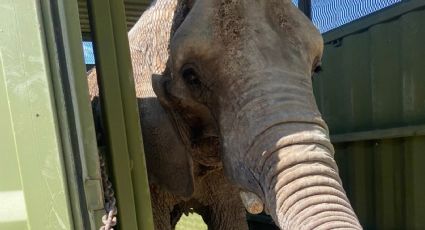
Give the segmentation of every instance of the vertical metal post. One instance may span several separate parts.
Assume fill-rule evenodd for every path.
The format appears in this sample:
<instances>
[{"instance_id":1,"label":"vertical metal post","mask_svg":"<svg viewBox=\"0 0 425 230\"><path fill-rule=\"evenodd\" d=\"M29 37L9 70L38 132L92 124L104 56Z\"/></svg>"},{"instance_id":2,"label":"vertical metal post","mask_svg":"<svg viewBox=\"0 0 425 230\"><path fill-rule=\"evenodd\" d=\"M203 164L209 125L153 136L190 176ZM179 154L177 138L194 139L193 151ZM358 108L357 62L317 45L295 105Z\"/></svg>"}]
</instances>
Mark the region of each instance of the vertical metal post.
<instances>
[{"instance_id":1,"label":"vertical metal post","mask_svg":"<svg viewBox=\"0 0 425 230\"><path fill-rule=\"evenodd\" d=\"M311 0L299 0L299 2L298 6L301 11L304 12L304 13L308 18L312 19L312 13Z\"/></svg>"},{"instance_id":2,"label":"vertical metal post","mask_svg":"<svg viewBox=\"0 0 425 230\"><path fill-rule=\"evenodd\" d=\"M134 204L135 203L130 168L131 164L129 158L121 96L121 87L117 76L119 75L117 64L115 41L110 13L111 9L108 1L100 0L88 0L90 22L93 35L99 87L100 92L104 125L106 130L106 138L108 153L112 162L113 181L115 189L118 206L119 220L120 229L137 229L136 212Z\"/></svg>"},{"instance_id":3,"label":"vertical metal post","mask_svg":"<svg viewBox=\"0 0 425 230\"><path fill-rule=\"evenodd\" d=\"M125 8L123 0L110 0L112 23L115 41L117 49L116 52L118 64L119 78L120 83L123 90L121 91L125 120L128 148L132 165L132 178L135 197L135 203L137 214L137 218L139 229L144 230L153 229L153 220L147 171L141 131L138 104L136 98L135 87L127 31Z\"/></svg>"},{"instance_id":4,"label":"vertical metal post","mask_svg":"<svg viewBox=\"0 0 425 230\"><path fill-rule=\"evenodd\" d=\"M90 22L93 36L99 87L104 125L106 132L107 147L111 160L118 208L120 229L135 229L146 230L153 229L153 222L150 197L146 171L138 109L137 104L127 34L124 6L123 0L88 0Z\"/></svg>"},{"instance_id":5,"label":"vertical metal post","mask_svg":"<svg viewBox=\"0 0 425 230\"><path fill-rule=\"evenodd\" d=\"M89 101L85 67L83 59L82 41L77 1L61 0L57 1L40 1L43 18L43 25L51 70L53 87L55 95L56 109L63 154L65 165L71 204L73 221L75 230L84 229L99 229L102 215L104 214L103 203L102 185L99 167L98 153L91 106Z\"/></svg>"}]
</instances>

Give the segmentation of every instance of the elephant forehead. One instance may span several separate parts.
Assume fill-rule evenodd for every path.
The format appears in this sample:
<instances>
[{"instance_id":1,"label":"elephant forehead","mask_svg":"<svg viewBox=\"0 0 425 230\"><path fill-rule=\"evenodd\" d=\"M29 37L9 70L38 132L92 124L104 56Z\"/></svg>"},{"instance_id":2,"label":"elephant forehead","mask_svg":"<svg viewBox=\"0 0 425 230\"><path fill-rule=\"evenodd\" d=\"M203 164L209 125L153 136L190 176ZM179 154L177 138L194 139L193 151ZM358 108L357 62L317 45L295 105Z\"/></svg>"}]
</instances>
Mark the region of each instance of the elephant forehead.
<instances>
[{"instance_id":1,"label":"elephant forehead","mask_svg":"<svg viewBox=\"0 0 425 230\"><path fill-rule=\"evenodd\" d=\"M222 39L225 45L231 45L239 42L243 39L244 35L249 35L246 30L254 29L257 27L271 26L272 27L278 26L287 31L289 31L297 27L293 21L294 5L288 0L269 0L265 1L245 0L218 0L216 6L217 8L214 22L216 35ZM275 21L279 22L275 25L271 25ZM287 36L292 36L288 32Z\"/></svg>"},{"instance_id":2,"label":"elephant forehead","mask_svg":"<svg viewBox=\"0 0 425 230\"><path fill-rule=\"evenodd\" d=\"M229 1L223 0L218 4L218 7L214 23L214 31L216 36L220 38L225 46L236 45L241 41L241 36L246 27L246 23L243 16L244 15L242 3L243 5L243 1L239 0Z\"/></svg>"}]
</instances>

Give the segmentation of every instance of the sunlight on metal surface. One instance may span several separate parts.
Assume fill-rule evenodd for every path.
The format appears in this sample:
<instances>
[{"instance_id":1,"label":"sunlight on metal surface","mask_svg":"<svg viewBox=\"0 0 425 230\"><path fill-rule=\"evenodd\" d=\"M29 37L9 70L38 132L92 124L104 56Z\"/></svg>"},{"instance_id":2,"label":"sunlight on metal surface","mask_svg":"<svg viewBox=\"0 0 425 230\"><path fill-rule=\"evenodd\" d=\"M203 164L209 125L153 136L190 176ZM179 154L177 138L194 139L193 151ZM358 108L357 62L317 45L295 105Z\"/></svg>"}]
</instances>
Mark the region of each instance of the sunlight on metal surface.
<instances>
[{"instance_id":1,"label":"sunlight on metal surface","mask_svg":"<svg viewBox=\"0 0 425 230\"><path fill-rule=\"evenodd\" d=\"M0 204L2 204L0 207L0 223L5 222L9 222L24 221L28 218L27 217L25 202L24 195L22 190L18 190L16 191L6 191L0 192Z\"/></svg>"}]
</instances>

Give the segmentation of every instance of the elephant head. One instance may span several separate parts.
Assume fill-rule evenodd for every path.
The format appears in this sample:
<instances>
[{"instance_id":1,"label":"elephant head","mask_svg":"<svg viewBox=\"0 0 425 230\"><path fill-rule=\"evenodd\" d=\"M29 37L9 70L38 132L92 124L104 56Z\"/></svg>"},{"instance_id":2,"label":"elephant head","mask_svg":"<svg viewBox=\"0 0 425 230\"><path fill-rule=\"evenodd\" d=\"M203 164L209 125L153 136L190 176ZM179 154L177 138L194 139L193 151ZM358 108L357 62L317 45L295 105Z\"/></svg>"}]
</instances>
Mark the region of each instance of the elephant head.
<instances>
[{"instance_id":1,"label":"elephant head","mask_svg":"<svg viewBox=\"0 0 425 230\"><path fill-rule=\"evenodd\" d=\"M253 193L263 201L266 209L281 229L342 228L362 229L343 189L334 158L334 150L330 142L328 129L316 105L313 93L311 75L320 63L323 47L323 41L321 35L308 19L288 0L200 0L187 3L183 21L177 25L170 42L170 55L167 71L154 83L154 89L163 107L170 113L180 137L197 159L205 165L215 165L221 160L227 177L245 193Z\"/></svg>"}]
</instances>

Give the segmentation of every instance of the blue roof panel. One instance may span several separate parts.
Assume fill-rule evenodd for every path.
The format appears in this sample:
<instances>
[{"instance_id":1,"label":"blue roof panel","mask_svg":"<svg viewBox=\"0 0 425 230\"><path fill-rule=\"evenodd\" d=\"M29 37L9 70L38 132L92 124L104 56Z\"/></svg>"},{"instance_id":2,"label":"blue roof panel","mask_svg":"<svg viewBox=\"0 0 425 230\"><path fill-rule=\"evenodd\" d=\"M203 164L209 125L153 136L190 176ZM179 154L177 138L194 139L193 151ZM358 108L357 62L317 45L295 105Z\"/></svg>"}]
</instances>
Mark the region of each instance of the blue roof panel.
<instances>
[{"instance_id":1,"label":"blue roof panel","mask_svg":"<svg viewBox=\"0 0 425 230\"><path fill-rule=\"evenodd\" d=\"M95 63L94 53L93 50L93 46L92 42L84 41L83 44L84 56L85 64L88 65L94 65Z\"/></svg>"},{"instance_id":2,"label":"blue roof panel","mask_svg":"<svg viewBox=\"0 0 425 230\"><path fill-rule=\"evenodd\" d=\"M323 33L336 28L343 25L360 18L384 8L394 4L403 1L401 0L312 0L312 14L314 24L317 26L321 33Z\"/></svg>"}]
</instances>

